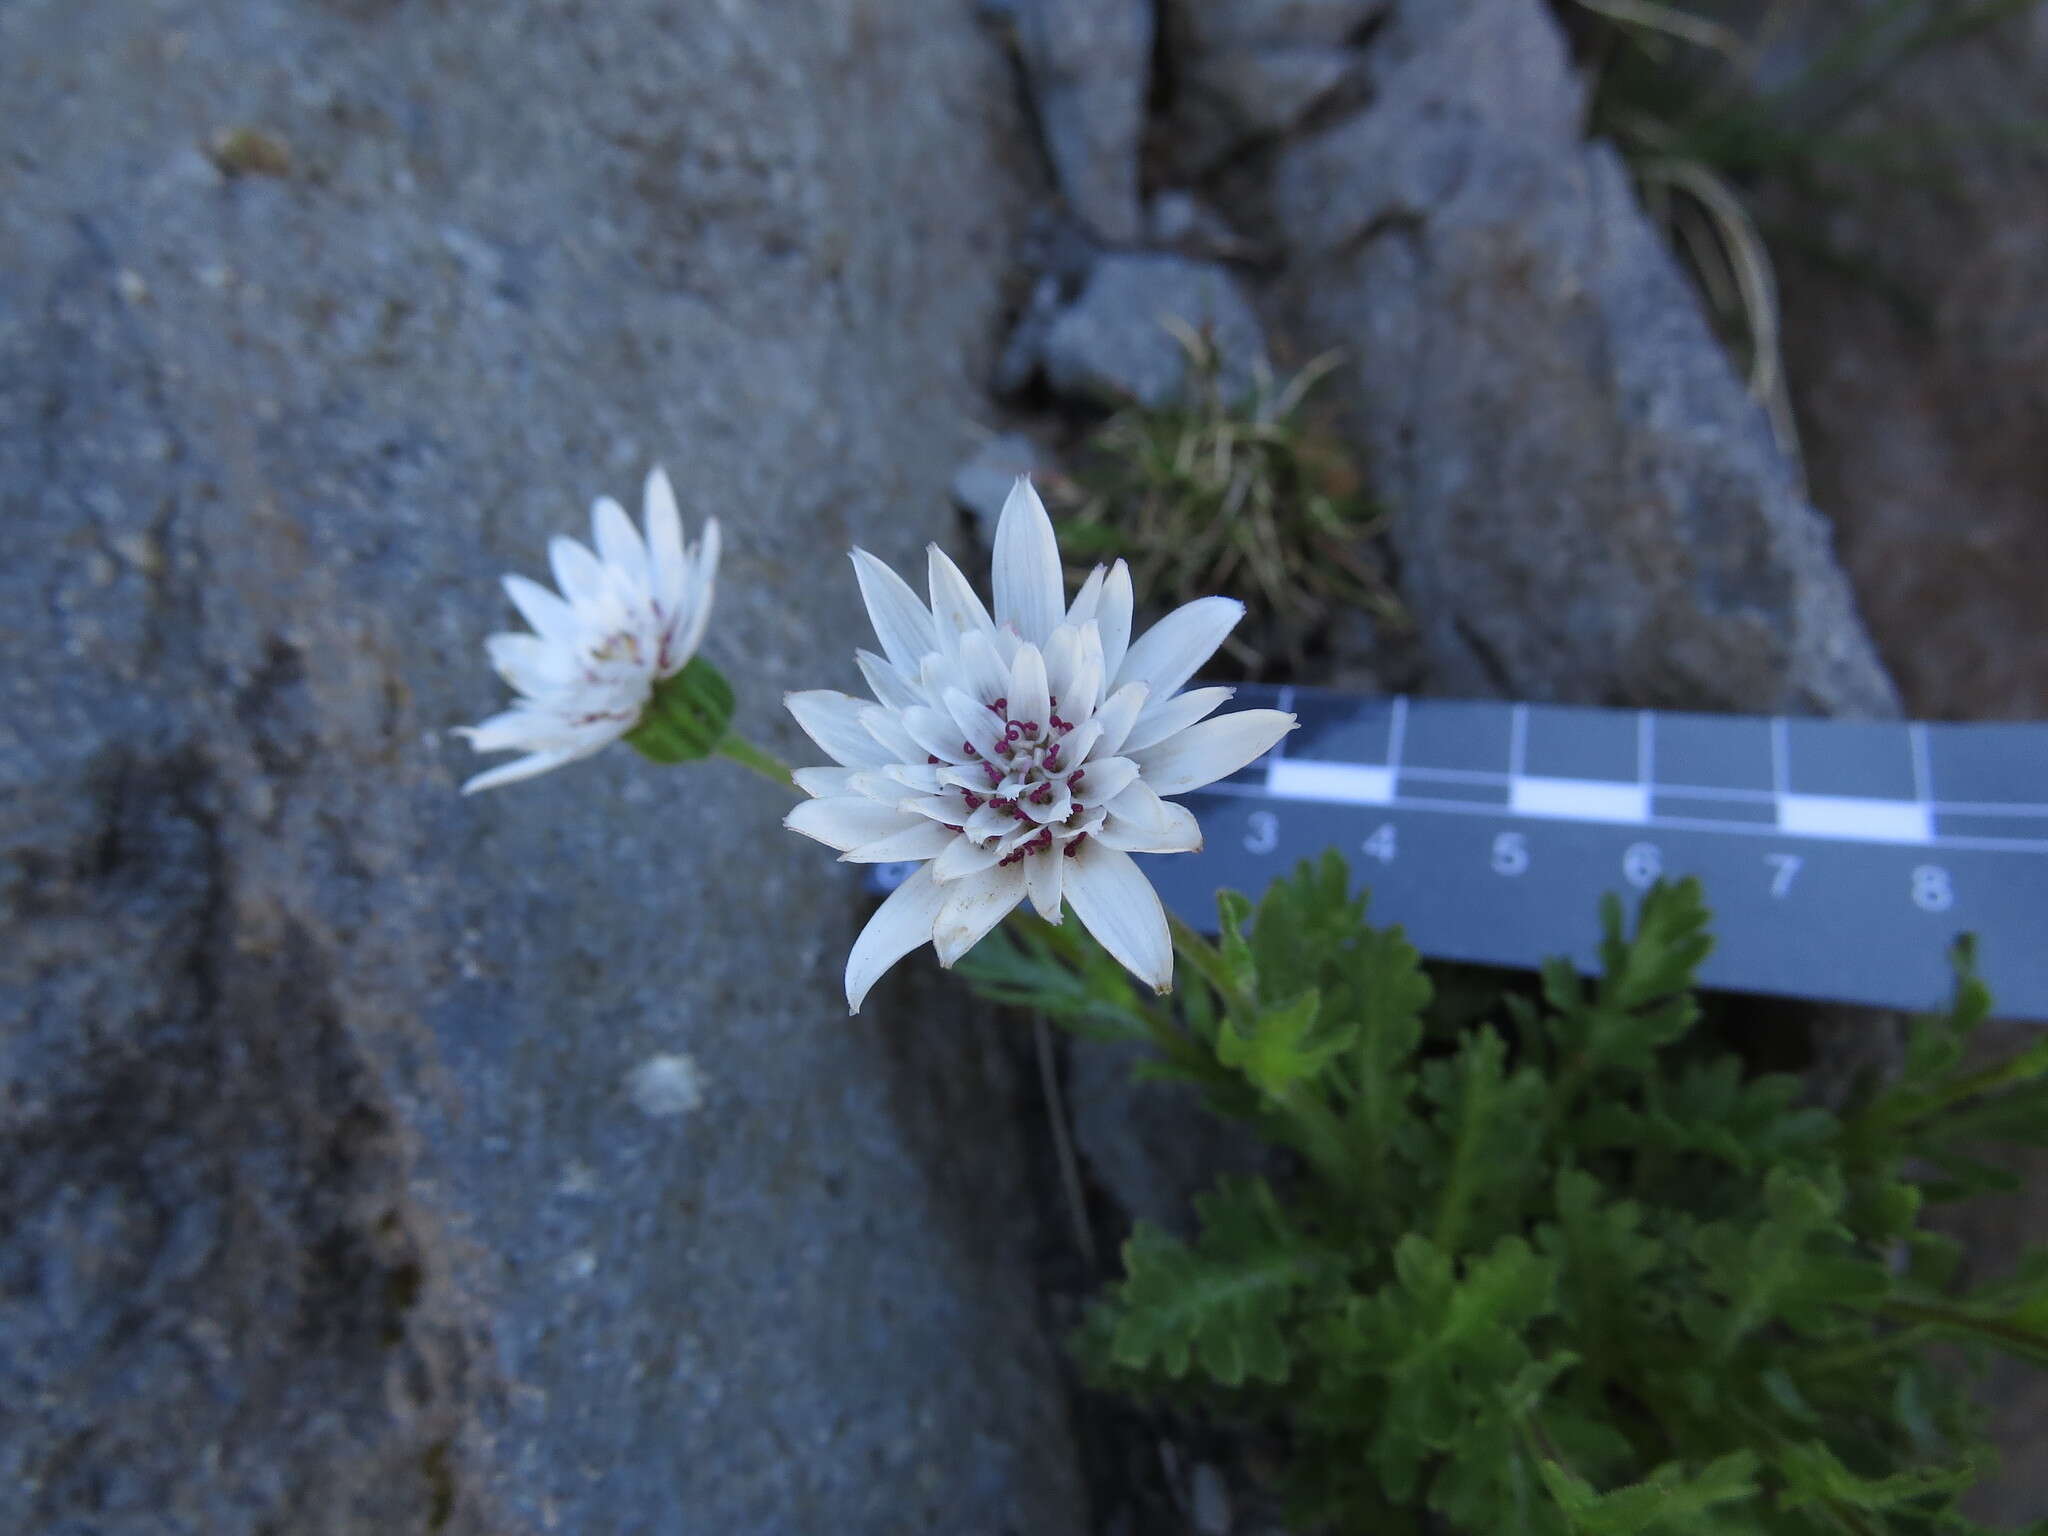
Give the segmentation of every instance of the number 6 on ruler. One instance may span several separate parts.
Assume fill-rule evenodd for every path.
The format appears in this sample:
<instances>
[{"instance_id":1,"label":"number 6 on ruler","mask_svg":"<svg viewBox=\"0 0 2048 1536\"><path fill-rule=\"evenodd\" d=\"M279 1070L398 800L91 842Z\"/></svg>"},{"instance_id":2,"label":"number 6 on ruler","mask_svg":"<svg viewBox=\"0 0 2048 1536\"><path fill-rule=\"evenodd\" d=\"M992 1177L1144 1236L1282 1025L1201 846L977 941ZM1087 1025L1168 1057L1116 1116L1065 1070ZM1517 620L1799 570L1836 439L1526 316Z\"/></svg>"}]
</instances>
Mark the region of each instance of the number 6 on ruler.
<instances>
[{"instance_id":1,"label":"number 6 on ruler","mask_svg":"<svg viewBox=\"0 0 2048 1536\"><path fill-rule=\"evenodd\" d=\"M1500 832L1493 841L1491 862L1494 872L1507 876L1518 876L1528 870L1530 858L1525 838L1521 832Z\"/></svg>"}]
</instances>

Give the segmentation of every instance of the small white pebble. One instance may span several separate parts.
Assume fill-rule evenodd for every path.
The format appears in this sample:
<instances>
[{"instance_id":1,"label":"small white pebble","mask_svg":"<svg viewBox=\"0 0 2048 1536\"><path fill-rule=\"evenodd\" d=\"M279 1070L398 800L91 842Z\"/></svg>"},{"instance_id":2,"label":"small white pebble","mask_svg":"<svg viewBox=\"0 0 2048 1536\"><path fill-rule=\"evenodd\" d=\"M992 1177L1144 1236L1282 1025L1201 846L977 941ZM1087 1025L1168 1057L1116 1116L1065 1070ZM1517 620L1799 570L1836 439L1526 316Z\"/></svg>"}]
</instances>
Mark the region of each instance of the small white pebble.
<instances>
[{"instance_id":1,"label":"small white pebble","mask_svg":"<svg viewBox=\"0 0 2048 1536\"><path fill-rule=\"evenodd\" d=\"M626 1088L636 1107L651 1117L669 1117L694 1111L702 1105L706 1078L693 1059L685 1054L662 1053L650 1056L627 1075Z\"/></svg>"}]
</instances>

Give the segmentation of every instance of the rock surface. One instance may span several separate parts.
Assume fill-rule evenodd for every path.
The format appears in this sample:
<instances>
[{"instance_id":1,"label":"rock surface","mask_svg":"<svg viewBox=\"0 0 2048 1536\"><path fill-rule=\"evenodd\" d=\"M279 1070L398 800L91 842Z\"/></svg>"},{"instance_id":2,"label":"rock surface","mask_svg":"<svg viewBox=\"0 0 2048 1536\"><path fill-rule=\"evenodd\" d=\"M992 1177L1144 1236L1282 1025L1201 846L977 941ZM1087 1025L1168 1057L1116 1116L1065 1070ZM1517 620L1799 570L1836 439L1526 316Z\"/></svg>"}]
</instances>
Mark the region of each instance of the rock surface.
<instances>
[{"instance_id":1,"label":"rock surface","mask_svg":"<svg viewBox=\"0 0 2048 1536\"><path fill-rule=\"evenodd\" d=\"M1888 713L1898 706L1829 553L1827 526L1805 502L1667 254L1639 212L1622 165L1608 148L1580 144L1582 101L1555 24L1538 0L1408 0L1372 47L1378 89L1368 109L1284 148L1271 168L1271 219L1290 256L1282 303L1310 347L1347 347L1356 423L1392 512L1403 587L1440 690L1666 707Z\"/></svg>"},{"instance_id":2,"label":"rock surface","mask_svg":"<svg viewBox=\"0 0 2048 1536\"><path fill-rule=\"evenodd\" d=\"M2048 12L2036 7L1981 38L1916 60L1866 112L1840 126L1847 140L1901 145L1901 159L1818 150L1818 190L1770 187L1762 205L1773 228L1798 230L1799 239L1776 241L1787 356L1814 494L1835 515L1843 559L1876 640L1913 713L1954 719L2039 718L2048 715L2048 628L2039 623L2040 594L2048 580L2048 464L2038 447L2048 435L2048 303L2041 292L2040 255L2048 241L2048 161L2024 125L2048 112ZM1841 25L1836 7L1812 4L1782 43L1793 67Z\"/></svg>"},{"instance_id":3,"label":"rock surface","mask_svg":"<svg viewBox=\"0 0 2048 1536\"><path fill-rule=\"evenodd\" d=\"M1200 174L1248 145L1286 133L1343 86L1360 64L1359 46L1388 9L1387 0L1166 0L1163 23L1175 63L1170 142L1172 161L1187 174Z\"/></svg>"},{"instance_id":4,"label":"rock surface","mask_svg":"<svg viewBox=\"0 0 2048 1536\"><path fill-rule=\"evenodd\" d=\"M1136 243L1141 229L1139 154L1144 129L1154 30L1152 0L1017 0L1015 20L1018 42L1037 115L1039 131L1059 187L1074 215L1101 241L1116 247Z\"/></svg>"},{"instance_id":5,"label":"rock surface","mask_svg":"<svg viewBox=\"0 0 2048 1536\"><path fill-rule=\"evenodd\" d=\"M859 904L828 854L779 831L780 796L727 766L662 771L623 751L469 802L454 791L475 763L446 730L498 707L479 643L508 620L494 584L665 455L691 517L722 516L728 548L710 654L745 682L743 724L788 750L782 688L850 683L860 613L842 551L853 539L902 560L937 531L998 316L1000 267L1034 187L999 48L960 5L607 6L454 12L361 0L164 7L28 3L0 10L0 455L0 631L9 661L0 755L0 1528L81 1536L279 1531L1063 1532L1081 1528L1080 1495L1050 1348L1036 1326L1008 1049L909 980L848 1021L837 979ZM219 134L282 152L206 156Z\"/></svg>"},{"instance_id":6,"label":"rock surface","mask_svg":"<svg viewBox=\"0 0 2048 1536\"><path fill-rule=\"evenodd\" d=\"M1156 408L1180 399L1190 382L1190 351L1169 323L1176 320L1213 348L1219 384L1227 399L1244 395L1268 360L1259 318L1227 267L1167 254L1111 254L1099 258L1080 293L1044 330L1041 364L1047 384L1059 395L1113 407L1133 402Z\"/></svg>"}]
</instances>

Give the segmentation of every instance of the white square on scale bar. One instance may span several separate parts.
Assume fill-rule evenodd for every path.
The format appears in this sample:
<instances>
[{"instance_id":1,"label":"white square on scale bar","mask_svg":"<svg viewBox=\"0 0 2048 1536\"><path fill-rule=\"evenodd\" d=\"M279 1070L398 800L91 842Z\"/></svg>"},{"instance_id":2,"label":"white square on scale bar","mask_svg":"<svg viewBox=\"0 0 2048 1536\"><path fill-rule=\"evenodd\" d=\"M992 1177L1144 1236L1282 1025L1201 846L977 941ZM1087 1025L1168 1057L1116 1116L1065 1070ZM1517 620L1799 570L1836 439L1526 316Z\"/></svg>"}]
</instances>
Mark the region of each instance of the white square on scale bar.
<instances>
[{"instance_id":1,"label":"white square on scale bar","mask_svg":"<svg viewBox=\"0 0 2048 1536\"><path fill-rule=\"evenodd\" d=\"M1807 836L1890 843L1925 843L1932 840L1933 830L1929 806L1924 803L1864 797L1787 794L1777 797L1777 820L1780 831Z\"/></svg>"},{"instance_id":2,"label":"white square on scale bar","mask_svg":"<svg viewBox=\"0 0 2048 1536\"><path fill-rule=\"evenodd\" d=\"M1391 767L1281 758L1269 762L1266 790L1274 798L1342 803L1389 804L1394 800L1395 774Z\"/></svg>"},{"instance_id":3,"label":"white square on scale bar","mask_svg":"<svg viewBox=\"0 0 2048 1536\"><path fill-rule=\"evenodd\" d=\"M1509 809L1517 814L1546 818L1619 823L1641 823L1649 820L1650 800L1648 788L1639 784L1551 777L1517 776L1511 780Z\"/></svg>"}]
</instances>

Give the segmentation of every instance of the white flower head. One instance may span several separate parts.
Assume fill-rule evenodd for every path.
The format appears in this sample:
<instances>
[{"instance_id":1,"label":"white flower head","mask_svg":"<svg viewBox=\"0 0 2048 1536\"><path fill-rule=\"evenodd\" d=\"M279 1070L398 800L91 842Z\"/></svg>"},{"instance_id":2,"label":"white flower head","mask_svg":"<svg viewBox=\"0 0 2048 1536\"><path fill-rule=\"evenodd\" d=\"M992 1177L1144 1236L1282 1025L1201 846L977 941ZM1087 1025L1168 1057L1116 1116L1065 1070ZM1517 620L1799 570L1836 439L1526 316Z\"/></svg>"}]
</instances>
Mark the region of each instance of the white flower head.
<instances>
[{"instance_id":1,"label":"white flower head","mask_svg":"<svg viewBox=\"0 0 2048 1536\"><path fill-rule=\"evenodd\" d=\"M919 868L883 902L852 948L844 980L851 1010L891 964L929 939L948 968L1024 899L1056 924L1067 901L1090 933L1129 970L1161 992L1171 987L1173 954L1163 904L1130 854L1199 851L1202 836L1192 812L1163 798L1214 782L1262 755L1295 724L1292 714L1255 709L1208 719L1234 692L1225 686L1179 691L1243 616L1241 602L1213 596L1184 605L1132 642L1133 584L1124 561L1095 569L1069 606L1055 536L1046 510L1027 479L1019 477L1002 510L992 554L993 618L954 563L935 544L929 548L929 605L881 561L857 548L851 558L884 655L856 653L874 701L824 689L787 695L795 719L838 766L797 770L796 781L812 798L792 811L784 825L838 849L847 862L919 861Z\"/></svg>"},{"instance_id":2,"label":"white flower head","mask_svg":"<svg viewBox=\"0 0 2048 1536\"><path fill-rule=\"evenodd\" d=\"M473 727L457 728L478 752L519 751L528 755L475 776L463 786L464 794L524 779L594 753L639 724L656 684L682 671L699 645L708 620L719 549L719 525L708 519L700 543L686 548L674 493L664 470L657 466L647 477L644 496L645 539L616 500L601 496L592 507L593 551L571 538L556 536L548 551L559 595L518 574L504 577L505 591L534 632L491 635L486 645L495 670L520 696L510 708Z\"/></svg>"}]
</instances>

